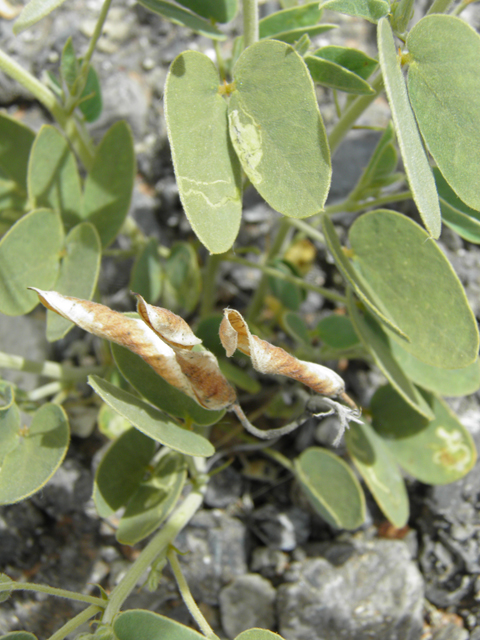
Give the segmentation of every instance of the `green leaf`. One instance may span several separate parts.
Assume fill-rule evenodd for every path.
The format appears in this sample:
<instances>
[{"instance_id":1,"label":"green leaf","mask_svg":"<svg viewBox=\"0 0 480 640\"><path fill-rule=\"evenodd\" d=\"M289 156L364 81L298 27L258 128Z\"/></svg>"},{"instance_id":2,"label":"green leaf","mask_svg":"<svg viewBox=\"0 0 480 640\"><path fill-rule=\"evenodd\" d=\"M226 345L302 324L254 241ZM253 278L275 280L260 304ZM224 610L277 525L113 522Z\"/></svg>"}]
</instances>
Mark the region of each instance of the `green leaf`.
<instances>
[{"instance_id":1,"label":"green leaf","mask_svg":"<svg viewBox=\"0 0 480 640\"><path fill-rule=\"evenodd\" d=\"M409 499L403 479L394 457L382 440L367 422L362 424L354 424L345 434L345 440L348 451L356 467L385 516L397 529L405 526L409 517Z\"/></svg>"},{"instance_id":2,"label":"green leaf","mask_svg":"<svg viewBox=\"0 0 480 640\"><path fill-rule=\"evenodd\" d=\"M145 398L154 405L172 416L184 419L191 418L195 424L205 426L215 424L224 415L225 411L211 411L203 408L192 399L168 383L159 376L138 356L134 354L127 349L112 343L111 348L116 365L126 380Z\"/></svg>"},{"instance_id":3,"label":"green leaf","mask_svg":"<svg viewBox=\"0 0 480 640\"><path fill-rule=\"evenodd\" d=\"M312 2L272 13L259 21L259 38L276 38L276 35L286 31L289 31L303 27L309 27L317 24L321 17L323 12L319 7L319 2Z\"/></svg>"},{"instance_id":4,"label":"green leaf","mask_svg":"<svg viewBox=\"0 0 480 640\"><path fill-rule=\"evenodd\" d=\"M477 455L471 435L452 413L444 402L434 396L426 395L436 418L427 424L416 414L403 401L389 385L377 390L371 401L373 425L398 462L410 475L427 484L445 484L453 482L465 476L475 463Z\"/></svg>"},{"instance_id":5,"label":"green leaf","mask_svg":"<svg viewBox=\"0 0 480 640\"><path fill-rule=\"evenodd\" d=\"M127 503L135 493L143 479L148 466L155 452L156 442L136 429L129 429L113 442L103 457L96 471L93 497L99 515L104 518L108 517Z\"/></svg>"},{"instance_id":6,"label":"green leaf","mask_svg":"<svg viewBox=\"0 0 480 640\"><path fill-rule=\"evenodd\" d=\"M365 519L365 497L358 481L347 464L340 458L334 454L324 449L313 447L304 451L294 462L296 477L310 502L319 515L333 527L352 530L361 526Z\"/></svg>"},{"instance_id":7,"label":"green leaf","mask_svg":"<svg viewBox=\"0 0 480 640\"><path fill-rule=\"evenodd\" d=\"M348 296L348 309L353 325L365 348L372 356L376 364L382 372L408 404L425 417L431 419L433 415L428 405L421 394L409 380L392 355L388 338L378 323L367 313L362 314L358 309L350 290Z\"/></svg>"},{"instance_id":8,"label":"green leaf","mask_svg":"<svg viewBox=\"0 0 480 640\"><path fill-rule=\"evenodd\" d=\"M410 338L410 342L400 341L401 346L420 360L433 366L449 369L466 367L477 359L479 338L476 322L467 300L462 286L452 267L438 246L428 239L428 234L417 224L399 213L389 210L376 210L360 216L351 227L349 237L358 273L369 289L374 300ZM391 337L398 341L398 337L390 332Z\"/></svg>"},{"instance_id":9,"label":"green leaf","mask_svg":"<svg viewBox=\"0 0 480 640\"><path fill-rule=\"evenodd\" d=\"M17 446L9 451L5 457L0 472L0 504L8 504L17 502L31 495L43 487L54 474L64 459L69 443L69 434L68 419L62 407L49 403L42 406L34 415L29 428L21 427L17 435Z\"/></svg>"},{"instance_id":10,"label":"green leaf","mask_svg":"<svg viewBox=\"0 0 480 640\"><path fill-rule=\"evenodd\" d=\"M90 123L96 121L101 115L103 107L103 103L100 82L96 70L91 66L89 66L85 87L80 97L79 108L83 115L86 121ZM82 62L81 58L79 62Z\"/></svg>"},{"instance_id":11,"label":"green leaf","mask_svg":"<svg viewBox=\"0 0 480 640\"><path fill-rule=\"evenodd\" d=\"M272 276L268 277L269 286L273 295L287 308L294 311L298 311L302 302L306 299L306 295L305 291L295 284ZM288 275L299 275L290 263L282 260L275 260L272 264L277 270Z\"/></svg>"},{"instance_id":12,"label":"green leaf","mask_svg":"<svg viewBox=\"0 0 480 640\"><path fill-rule=\"evenodd\" d=\"M0 209L12 208L22 211L26 203L27 197L27 177L28 159L35 135L31 129L3 113L0 113Z\"/></svg>"},{"instance_id":13,"label":"green leaf","mask_svg":"<svg viewBox=\"0 0 480 640\"><path fill-rule=\"evenodd\" d=\"M212 314L201 319L195 328L194 332L197 337L202 340L203 346L219 357L225 357L225 350L220 341L219 332L220 325L223 319L223 314Z\"/></svg>"},{"instance_id":14,"label":"green leaf","mask_svg":"<svg viewBox=\"0 0 480 640\"><path fill-rule=\"evenodd\" d=\"M13 400L6 406L1 408L0 415L0 469L3 464L5 457L18 446L21 423L21 415L18 405L14 403Z\"/></svg>"},{"instance_id":15,"label":"green leaf","mask_svg":"<svg viewBox=\"0 0 480 640\"><path fill-rule=\"evenodd\" d=\"M283 314L282 323L289 335L297 341L306 345L311 345L311 341L307 325L303 319L299 314L290 311Z\"/></svg>"},{"instance_id":16,"label":"green leaf","mask_svg":"<svg viewBox=\"0 0 480 640\"><path fill-rule=\"evenodd\" d=\"M238 8L238 0L178 0L179 4L183 5L195 13L209 20L221 23L226 23L231 21L236 16Z\"/></svg>"},{"instance_id":17,"label":"green leaf","mask_svg":"<svg viewBox=\"0 0 480 640\"><path fill-rule=\"evenodd\" d=\"M30 0L23 9L13 26L13 33L17 35L26 29L32 26L41 20L58 7L63 4L64 0Z\"/></svg>"},{"instance_id":18,"label":"green leaf","mask_svg":"<svg viewBox=\"0 0 480 640\"><path fill-rule=\"evenodd\" d=\"M98 427L101 433L111 440L116 439L130 428L130 424L126 419L121 416L108 405L102 402L97 419Z\"/></svg>"},{"instance_id":19,"label":"green leaf","mask_svg":"<svg viewBox=\"0 0 480 640\"><path fill-rule=\"evenodd\" d=\"M43 125L37 135L31 151L28 169L28 189L29 197L35 208L48 208L59 212L65 224L69 227L74 225L80 221L82 194L79 174L75 157L66 138L54 127L50 125Z\"/></svg>"},{"instance_id":20,"label":"green leaf","mask_svg":"<svg viewBox=\"0 0 480 640\"><path fill-rule=\"evenodd\" d=\"M122 613L115 618L113 627L118 640L205 640L205 636L173 620L149 611L141 610L130 610Z\"/></svg>"},{"instance_id":21,"label":"green leaf","mask_svg":"<svg viewBox=\"0 0 480 640\"><path fill-rule=\"evenodd\" d=\"M32 310L38 303L38 297L36 293L27 289L27 287L35 287L49 291L58 277L60 254L64 241L63 229L60 217L56 212L45 209L38 209L22 217L3 237L0 242L0 312L12 316L25 314Z\"/></svg>"},{"instance_id":22,"label":"green leaf","mask_svg":"<svg viewBox=\"0 0 480 640\"><path fill-rule=\"evenodd\" d=\"M60 76L70 92L71 92L78 76L79 68L78 63L73 44L73 40L70 36L66 42L62 51L60 66Z\"/></svg>"},{"instance_id":23,"label":"green leaf","mask_svg":"<svg viewBox=\"0 0 480 640\"><path fill-rule=\"evenodd\" d=\"M186 242L183 242L174 244L165 265L165 273L163 299L163 304L170 309L177 311L181 311L187 314L191 313L197 305L200 297L202 281L196 252L190 243Z\"/></svg>"},{"instance_id":24,"label":"green leaf","mask_svg":"<svg viewBox=\"0 0 480 640\"><path fill-rule=\"evenodd\" d=\"M4 635L0 636L0 640L37 640L37 637L33 634L29 632L21 631L14 631Z\"/></svg>"},{"instance_id":25,"label":"green leaf","mask_svg":"<svg viewBox=\"0 0 480 640\"><path fill-rule=\"evenodd\" d=\"M227 119L227 103L219 92L219 76L214 64L206 55L191 50L179 55L170 66L165 88L165 115L175 172L181 200L188 219L196 235L211 253L222 253L230 249L236 239L240 224L242 204L242 190L241 169L232 147L228 134Z\"/></svg>"},{"instance_id":26,"label":"green leaf","mask_svg":"<svg viewBox=\"0 0 480 640\"><path fill-rule=\"evenodd\" d=\"M358 200L365 197L366 190L376 181L386 175L385 168L385 154L390 152L386 150L393 146L395 138L394 130L392 122L390 121L377 144L373 153L367 165L364 169L355 187L350 196L351 200ZM391 165L387 168L394 170Z\"/></svg>"},{"instance_id":27,"label":"green leaf","mask_svg":"<svg viewBox=\"0 0 480 640\"><path fill-rule=\"evenodd\" d=\"M0 380L0 413L9 409L13 404L15 400L14 388L12 383L4 380Z\"/></svg>"},{"instance_id":28,"label":"green leaf","mask_svg":"<svg viewBox=\"0 0 480 640\"><path fill-rule=\"evenodd\" d=\"M316 332L322 341L330 347L337 349L349 349L358 346L360 342L351 321L348 317L334 313L332 313L321 320L317 325Z\"/></svg>"},{"instance_id":29,"label":"green leaf","mask_svg":"<svg viewBox=\"0 0 480 640\"><path fill-rule=\"evenodd\" d=\"M327 215L322 215L322 228L328 248L332 255L337 267L345 279L352 287L355 293L377 319L387 326L393 331L403 338L408 340L408 336L403 332L385 312L379 308L377 303L372 297L371 293L360 278L358 274L344 253L334 226L331 220Z\"/></svg>"},{"instance_id":30,"label":"green leaf","mask_svg":"<svg viewBox=\"0 0 480 640\"><path fill-rule=\"evenodd\" d=\"M480 133L478 125L478 115L480 111L480 79L478 73L480 62L480 37L472 27L458 17L436 14L423 17L408 33L407 44L411 60L408 73L408 88L410 100L422 135L429 150L446 180L458 196L470 207L480 210Z\"/></svg>"},{"instance_id":31,"label":"green leaf","mask_svg":"<svg viewBox=\"0 0 480 640\"><path fill-rule=\"evenodd\" d=\"M443 222L457 233L463 238L470 242L480 244L480 212L474 210L461 201L445 180L438 168L434 168L434 172L438 193Z\"/></svg>"},{"instance_id":32,"label":"green leaf","mask_svg":"<svg viewBox=\"0 0 480 640\"><path fill-rule=\"evenodd\" d=\"M400 366L413 383L423 388L443 396L459 397L476 392L480 387L480 363L478 359L473 363L462 369L445 369L431 366L419 360L405 350L396 342L391 339L390 347L393 354Z\"/></svg>"},{"instance_id":33,"label":"green leaf","mask_svg":"<svg viewBox=\"0 0 480 640\"><path fill-rule=\"evenodd\" d=\"M304 218L322 210L330 187L331 171L330 155L324 127L318 107L313 83L303 59L288 45L272 40L263 40L249 47L242 53L234 68L235 89L231 95L228 110L230 134L236 152L248 177L263 198L276 210L289 217Z\"/></svg>"},{"instance_id":34,"label":"green leaf","mask_svg":"<svg viewBox=\"0 0 480 640\"><path fill-rule=\"evenodd\" d=\"M0 590L0 603L7 601L9 598L11 593L11 589ZM9 584L14 582L10 577L3 573L0 573L0 587L6 584Z\"/></svg>"},{"instance_id":35,"label":"green leaf","mask_svg":"<svg viewBox=\"0 0 480 640\"><path fill-rule=\"evenodd\" d=\"M117 539L120 543L133 545L142 540L155 531L168 516L180 497L187 475L186 462L184 456L175 452L166 452L160 459L152 473L150 478L141 484L129 500L116 532Z\"/></svg>"},{"instance_id":36,"label":"green leaf","mask_svg":"<svg viewBox=\"0 0 480 640\"><path fill-rule=\"evenodd\" d=\"M252 373L239 367L223 357L218 360L219 367L224 376L237 387L252 394L256 394L260 392L262 388L261 384L256 378L252 377Z\"/></svg>"},{"instance_id":37,"label":"green leaf","mask_svg":"<svg viewBox=\"0 0 480 640\"><path fill-rule=\"evenodd\" d=\"M349 93L363 95L373 94L375 92L370 85L358 75L338 64L329 60L324 59L317 55L307 55L304 59L307 66L314 81L320 84L331 88Z\"/></svg>"},{"instance_id":38,"label":"green leaf","mask_svg":"<svg viewBox=\"0 0 480 640\"><path fill-rule=\"evenodd\" d=\"M332 29L337 28L337 25L324 23L322 24L295 29L279 33L274 36L275 40L284 42L292 45L296 43L305 36L312 38Z\"/></svg>"},{"instance_id":39,"label":"green leaf","mask_svg":"<svg viewBox=\"0 0 480 640\"><path fill-rule=\"evenodd\" d=\"M55 284L55 290L61 294L87 300L91 299L95 291L100 269L102 248L99 236L94 226L89 223L81 223L72 229L65 241L65 254L60 265L60 270L57 282ZM61 339L75 325L61 316L48 309L47 314L47 338L50 342Z\"/></svg>"},{"instance_id":40,"label":"green leaf","mask_svg":"<svg viewBox=\"0 0 480 640\"><path fill-rule=\"evenodd\" d=\"M129 125L124 121L119 121L108 130L97 149L91 170L87 176L85 183L82 213L82 218L90 222L96 227L101 239L103 248L107 246L113 241L120 229L126 217L129 210L136 170L135 155L133 145L133 139Z\"/></svg>"},{"instance_id":41,"label":"green leaf","mask_svg":"<svg viewBox=\"0 0 480 640\"><path fill-rule=\"evenodd\" d=\"M385 0L328 0L319 6L322 8L335 11L349 15L366 19L370 22L375 23L388 14L390 10L390 4Z\"/></svg>"},{"instance_id":42,"label":"green leaf","mask_svg":"<svg viewBox=\"0 0 480 640\"><path fill-rule=\"evenodd\" d=\"M243 632L236 636L235 640L279 640L277 639L283 640L282 636L270 631L263 629L256 628L252 628Z\"/></svg>"},{"instance_id":43,"label":"green leaf","mask_svg":"<svg viewBox=\"0 0 480 640\"><path fill-rule=\"evenodd\" d=\"M176 451L195 456L210 456L216 451L207 439L192 431L187 430L172 421L162 412L129 393L122 390L97 376L89 376L88 380L90 385L101 398L134 426L147 436Z\"/></svg>"},{"instance_id":44,"label":"green leaf","mask_svg":"<svg viewBox=\"0 0 480 640\"><path fill-rule=\"evenodd\" d=\"M335 63L366 80L369 78L378 65L378 61L370 57L361 50L333 45L329 45L320 48L315 51L313 55Z\"/></svg>"},{"instance_id":45,"label":"green leaf","mask_svg":"<svg viewBox=\"0 0 480 640\"><path fill-rule=\"evenodd\" d=\"M441 216L435 182L410 103L391 28L387 19L383 17L379 22L377 35L378 39L379 59L387 95L391 110L401 154L414 200L426 229L433 238L439 238L441 227Z\"/></svg>"},{"instance_id":46,"label":"green leaf","mask_svg":"<svg viewBox=\"0 0 480 640\"><path fill-rule=\"evenodd\" d=\"M215 40L225 40L226 36L208 21L203 19L183 8L170 2L163 0L139 0L139 4L175 24L186 27L199 34Z\"/></svg>"},{"instance_id":47,"label":"green leaf","mask_svg":"<svg viewBox=\"0 0 480 640\"><path fill-rule=\"evenodd\" d=\"M163 275L158 250L158 242L155 238L151 238L138 255L132 270L129 286L130 290L142 296L148 303L152 304L156 302L160 296L162 288L162 279Z\"/></svg>"}]
</instances>

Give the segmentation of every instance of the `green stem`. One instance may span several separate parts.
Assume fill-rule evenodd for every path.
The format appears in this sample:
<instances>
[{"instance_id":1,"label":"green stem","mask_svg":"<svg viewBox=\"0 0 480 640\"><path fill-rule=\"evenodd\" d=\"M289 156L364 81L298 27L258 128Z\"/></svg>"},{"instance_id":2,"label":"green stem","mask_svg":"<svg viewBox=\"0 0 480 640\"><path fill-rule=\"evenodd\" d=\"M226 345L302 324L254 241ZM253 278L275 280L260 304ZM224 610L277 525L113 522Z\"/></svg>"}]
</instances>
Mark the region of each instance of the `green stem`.
<instances>
[{"instance_id":1,"label":"green stem","mask_svg":"<svg viewBox=\"0 0 480 640\"><path fill-rule=\"evenodd\" d=\"M64 131L87 170L90 169L93 162L93 154L89 144L84 139L74 118L69 116L65 109L60 105L55 96L49 89L28 72L20 65L2 51L0 51L0 68L8 75L15 80L32 93L35 98L45 106Z\"/></svg>"},{"instance_id":2,"label":"green stem","mask_svg":"<svg viewBox=\"0 0 480 640\"><path fill-rule=\"evenodd\" d=\"M83 611L78 614L71 619L49 638L48 640L62 640L80 626L89 620L97 614L101 609L96 606L90 606Z\"/></svg>"},{"instance_id":3,"label":"green stem","mask_svg":"<svg viewBox=\"0 0 480 640\"><path fill-rule=\"evenodd\" d=\"M374 199L361 202L351 202L350 197L334 205L327 206L325 209L325 214L330 216L339 213L355 213L365 209L410 199L413 197L411 191L402 192L387 194Z\"/></svg>"},{"instance_id":4,"label":"green stem","mask_svg":"<svg viewBox=\"0 0 480 640\"><path fill-rule=\"evenodd\" d=\"M32 402L36 402L46 397L54 395L60 392L63 388L63 384L59 381L55 381L41 386L27 393L28 400Z\"/></svg>"},{"instance_id":5,"label":"green stem","mask_svg":"<svg viewBox=\"0 0 480 640\"><path fill-rule=\"evenodd\" d=\"M218 40L212 40L215 52L218 69L221 82L226 81L226 72L225 63L221 51L220 44Z\"/></svg>"},{"instance_id":6,"label":"green stem","mask_svg":"<svg viewBox=\"0 0 480 640\"><path fill-rule=\"evenodd\" d=\"M313 291L328 299L342 304L346 304L346 299L345 297L330 290L310 283L299 277L281 272L274 268L266 265L256 263L234 255L224 258L231 262L258 269L268 278L268 276L272 276L294 284L304 289Z\"/></svg>"},{"instance_id":7,"label":"green stem","mask_svg":"<svg viewBox=\"0 0 480 640\"><path fill-rule=\"evenodd\" d=\"M204 272L202 300L200 315L202 319L213 311L215 304L217 288L216 286L217 280L218 269L226 254L210 254L208 257Z\"/></svg>"},{"instance_id":8,"label":"green stem","mask_svg":"<svg viewBox=\"0 0 480 640\"><path fill-rule=\"evenodd\" d=\"M360 96L353 100L349 106L344 111L340 119L331 132L329 138L329 144L332 157L336 149L355 123L358 118L370 105L378 96L383 89L383 77L380 72L373 81L371 86L374 90L373 94L364 96Z\"/></svg>"},{"instance_id":9,"label":"green stem","mask_svg":"<svg viewBox=\"0 0 480 640\"><path fill-rule=\"evenodd\" d=\"M463 1L459 3L451 13L451 15L455 16L459 16L468 5L472 4L475 0L463 0Z\"/></svg>"},{"instance_id":10,"label":"green stem","mask_svg":"<svg viewBox=\"0 0 480 640\"><path fill-rule=\"evenodd\" d=\"M106 601L98 597L80 594L79 593L52 587L43 584L18 582L13 581L11 582L0 583L0 592L25 591L31 591L45 593L54 596L81 602L98 607L104 608L106 605Z\"/></svg>"},{"instance_id":11,"label":"green stem","mask_svg":"<svg viewBox=\"0 0 480 640\"><path fill-rule=\"evenodd\" d=\"M112 592L102 620L106 624L110 624L131 592L136 586L140 578L159 554L163 552L173 541L178 534L188 523L203 502L203 498L207 485L202 485L193 489L178 508L170 517L159 532L142 551L125 576Z\"/></svg>"},{"instance_id":12,"label":"green stem","mask_svg":"<svg viewBox=\"0 0 480 640\"><path fill-rule=\"evenodd\" d=\"M202 632L209 640L218 640L218 636L213 631L194 600L190 590L183 574L174 548L173 547L167 552L167 557L170 563L171 568L175 578L181 595L187 608Z\"/></svg>"},{"instance_id":13,"label":"green stem","mask_svg":"<svg viewBox=\"0 0 480 640\"><path fill-rule=\"evenodd\" d=\"M258 18L258 0L243 0L243 27L244 47L245 49L258 41L259 37Z\"/></svg>"},{"instance_id":14,"label":"green stem","mask_svg":"<svg viewBox=\"0 0 480 640\"><path fill-rule=\"evenodd\" d=\"M323 245L326 246L325 238L323 234L309 224L302 220L296 219L291 219L290 222L291 226L292 226L303 232L308 236L319 242Z\"/></svg>"},{"instance_id":15,"label":"green stem","mask_svg":"<svg viewBox=\"0 0 480 640\"><path fill-rule=\"evenodd\" d=\"M282 466L286 469L292 473L294 473L294 466L291 461L278 451L267 447L262 450L263 452Z\"/></svg>"},{"instance_id":16,"label":"green stem","mask_svg":"<svg viewBox=\"0 0 480 640\"><path fill-rule=\"evenodd\" d=\"M94 31L90 40L88 48L82 62L82 66L79 73L80 77L87 76L90 63L98 41L102 34L104 25L111 5L112 0L105 0L102 6Z\"/></svg>"},{"instance_id":17,"label":"green stem","mask_svg":"<svg viewBox=\"0 0 480 640\"><path fill-rule=\"evenodd\" d=\"M26 359L20 356L13 355L0 352L0 368L6 368L36 374L63 381L74 382L84 380L88 375L95 374L102 374L106 369L100 366L84 367L72 367L64 366L52 361L37 362Z\"/></svg>"},{"instance_id":18,"label":"green stem","mask_svg":"<svg viewBox=\"0 0 480 640\"><path fill-rule=\"evenodd\" d=\"M434 0L426 15L429 15L435 13L446 13L452 4L453 0Z\"/></svg>"},{"instance_id":19,"label":"green stem","mask_svg":"<svg viewBox=\"0 0 480 640\"><path fill-rule=\"evenodd\" d=\"M264 259L263 265L256 265L263 273L257 288L250 304L247 314L247 319L255 321L262 307L268 286L268 272L264 270L267 266L268 262L277 256L280 252L290 229L289 219L283 217L281 218L277 233Z\"/></svg>"}]
</instances>

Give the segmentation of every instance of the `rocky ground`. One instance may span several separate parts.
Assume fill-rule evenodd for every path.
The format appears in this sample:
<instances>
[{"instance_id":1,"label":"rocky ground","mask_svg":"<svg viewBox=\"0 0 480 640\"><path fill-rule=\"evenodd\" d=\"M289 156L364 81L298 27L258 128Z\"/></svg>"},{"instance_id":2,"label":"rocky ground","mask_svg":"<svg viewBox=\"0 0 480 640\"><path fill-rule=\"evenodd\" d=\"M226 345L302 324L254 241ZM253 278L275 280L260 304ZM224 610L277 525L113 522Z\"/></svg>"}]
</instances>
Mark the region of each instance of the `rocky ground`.
<instances>
[{"instance_id":1,"label":"rocky ground","mask_svg":"<svg viewBox=\"0 0 480 640\"><path fill-rule=\"evenodd\" d=\"M400 532L387 527L371 499L366 523L357 533L335 532L308 509L291 478L276 470L256 479L239 460L211 480L204 506L178 540L178 547L189 553L181 558L188 581L205 616L221 637L232 638L246 627L258 626L276 630L289 640L480 640L480 464L463 480L444 487L428 487L412 480L408 485L412 507L410 526ZM189 227L182 212L172 170L163 115L162 94L168 65L179 52L192 47L213 56L211 42L167 23L132 2L115 1L94 61L103 87L104 112L91 129L97 139L119 118L128 119L135 137L139 171L131 212L140 227L168 246L174 239L190 237ZM106 440L95 432L87 438L95 419L95 412L73 420L74 438L65 464L43 490L22 504L0 508L0 569L15 579L42 582L68 589L95 593L95 582L109 589L116 584L138 552L116 543L112 528L98 519L91 498L93 471ZM16 38L11 34L12 21L0 20L0 40L2 48L35 74L56 69L65 40L71 35L78 52L84 50L100 6L99 0L70 0L47 19ZM22 628L45 638L79 610L69 602L32 594L18 594L0 607L0 634ZM23 318L0 317L0 349L36 360L68 353L84 335L74 330L59 348L46 344L42 312ZM353 131L335 157L331 202L348 192L376 142L376 133ZM445 229L440 241L461 278L474 311L480 314L480 252ZM191 622L168 571L155 592L140 589L130 597L126 606L148 608L187 623ZM26 92L0 73L0 106L37 129L47 116ZM276 214L248 193L242 242L262 244L276 222ZM106 303L124 309L129 303L126 287L130 263L106 260L100 285ZM256 284L257 275L237 265L224 266L219 291L226 302L234 296L244 305ZM350 44L375 55L373 26L345 18L339 29L328 36L329 42ZM480 394L454 401L454 408L480 446ZM322 433L312 421L281 445L295 452L323 440ZM357 398L368 400L379 373L360 368L349 375ZM385 125L390 113L385 100L380 97L365 117L365 124ZM331 269L325 250L318 245L317 277L320 285ZM329 92L318 91L327 127L334 119L334 109ZM15 374L14 380L27 390L39 382L26 374ZM309 294L304 311L319 310L324 301L317 295Z\"/></svg>"}]
</instances>

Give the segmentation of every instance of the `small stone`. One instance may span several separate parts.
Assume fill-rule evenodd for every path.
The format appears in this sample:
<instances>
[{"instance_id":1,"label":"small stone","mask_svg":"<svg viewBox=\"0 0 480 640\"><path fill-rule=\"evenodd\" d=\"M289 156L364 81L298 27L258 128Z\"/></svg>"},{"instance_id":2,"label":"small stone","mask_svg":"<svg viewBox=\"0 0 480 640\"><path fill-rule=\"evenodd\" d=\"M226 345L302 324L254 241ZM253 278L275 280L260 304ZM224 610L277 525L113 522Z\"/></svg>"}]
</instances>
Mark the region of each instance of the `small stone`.
<instances>
[{"instance_id":1,"label":"small stone","mask_svg":"<svg viewBox=\"0 0 480 640\"><path fill-rule=\"evenodd\" d=\"M269 581L257 574L247 574L237 578L228 586L223 589L220 594L220 606L222 625L228 637L234 638L243 631L255 627L273 629L274 623L274 612L275 590Z\"/></svg>"},{"instance_id":2,"label":"small stone","mask_svg":"<svg viewBox=\"0 0 480 640\"><path fill-rule=\"evenodd\" d=\"M253 552L252 556L251 567L252 571L260 573L263 576L269 579L277 578L283 575L289 563L289 558L287 554L279 550L266 547L256 547Z\"/></svg>"},{"instance_id":3,"label":"small stone","mask_svg":"<svg viewBox=\"0 0 480 640\"><path fill-rule=\"evenodd\" d=\"M450 623L446 625L435 631L432 637L432 640L469 640L469 636L468 632L464 629L453 623Z\"/></svg>"}]
</instances>

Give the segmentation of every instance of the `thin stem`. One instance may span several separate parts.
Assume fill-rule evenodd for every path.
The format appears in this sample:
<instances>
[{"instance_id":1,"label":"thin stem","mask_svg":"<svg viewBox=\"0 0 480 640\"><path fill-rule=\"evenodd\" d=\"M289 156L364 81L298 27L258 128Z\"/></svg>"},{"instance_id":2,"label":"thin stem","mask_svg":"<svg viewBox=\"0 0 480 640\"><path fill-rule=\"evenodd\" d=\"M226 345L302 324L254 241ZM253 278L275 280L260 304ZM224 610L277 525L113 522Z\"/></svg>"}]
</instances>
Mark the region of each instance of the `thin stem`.
<instances>
[{"instance_id":1,"label":"thin stem","mask_svg":"<svg viewBox=\"0 0 480 640\"><path fill-rule=\"evenodd\" d=\"M286 238L290 230L289 220L284 217L281 218L277 233L264 259L263 265L264 269L268 263L279 254ZM268 286L268 273L262 268L263 275L256 290L249 307L247 314L247 319L255 321L262 307Z\"/></svg>"},{"instance_id":2,"label":"thin stem","mask_svg":"<svg viewBox=\"0 0 480 640\"><path fill-rule=\"evenodd\" d=\"M371 85L374 90L374 94L357 97L344 111L340 119L332 130L329 137L329 145L332 156L341 142L350 130L360 116L378 96L383 89L383 77L380 72L374 80Z\"/></svg>"},{"instance_id":3,"label":"thin stem","mask_svg":"<svg viewBox=\"0 0 480 640\"><path fill-rule=\"evenodd\" d=\"M225 259L231 262L258 269L266 276L272 276L294 284L304 289L313 291L320 294L327 299L343 304L346 304L346 299L345 297L330 290L316 285L296 276L284 273L274 268L260 264L235 256L229 256Z\"/></svg>"},{"instance_id":4,"label":"thin stem","mask_svg":"<svg viewBox=\"0 0 480 640\"><path fill-rule=\"evenodd\" d=\"M87 76L89 65L98 41L102 34L104 26L112 0L105 0L103 4L93 33L86 53L83 58L82 65L79 76Z\"/></svg>"},{"instance_id":5,"label":"thin stem","mask_svg":"<svg viewBox=\"0 0 480 640\"><path fill-rule=\"evenodd\" d=\"M307 223L302 220L296 219L291 219L290 224L307 235L316 240L325 246L326 246L325 238L322 233Z\"/></svg>"},{"instance_id":6,"label":"thin stem","mask_svg":"<svg viewBox=\"0 0 480 640\"><path fill-rule=\"evenodd\" d=\"M243 25L244 47L245 49L259 40L258 17L258 0L243 0Z\"/></svg>"},{"instance_id":7,"label":"thin stem","mask_svg":"<svg viewBox=\"0 0 480 640\"><path fill-rule=\"evenodd\" d=\"M35 402L49 396L55 395L61 391L63 387L63 383L56 381L41 386L27 393L28 400L34 402Z\"/></svg>"},{"instance_id":8,"label":"thin stem","mask_svg":"<svg viewBox=\"0 0 480 640\"><path fill-rule=\"evenodd\" d=\"M453 0L435 0L432 4L427 13L427 15L434 13L446 13L452 4Z\"/></svg>"},{"instance_id":9,"label":"thin stem","mask_svg":"<svg viewBox=\"0 0 480 640\"><path fill-rule=\"evenodd\" d=\"M98 607L92 605L72 618L47 640L62 640L65 638L76 629L96 615L101 609Z\"/></svg>"},{"instance_id":10,"label":"thin stem","mask_svg":"<svg viewBox=\"0 0 480 640\"><path fill-rule=\"evenodd\" d=\"M171 568L175 578L181 595L190 613L205 636L211 640L218 640L218 636L213 631L194 600L186 580L183 574L174 548L173 547L167 552L167 557L170 563Z\"/></svg>"},{"instance_id":11,"label":"thin stem","mask_svg":"<svg viewBox=\"0 0 480 640\"><path fill-rule=\"evenodd\" d=\"M263 452L282 466L290 472L294 473L294 467L291 461L278 451L267 447L262 450Z\"/></svg>"},{"instance_id":12,"label":"thin stem","mask_svg":"<svg viewBox=\"0 0 480 640\"><path fill-rule=\"evenodd\" d=\"M192 490L175 512L173 513L159 532L142 551L125 576L112 592L102 620L106 624L110 624L131 592L135 587L141 577L159 554L163 552L173 541L178 534L188 523L198 509L202 504L206 486L202 484Z\"/></svg>"},{"instance_id":13,"label":"thin stem","mask_svg":"<svg viewBox=\"0 0 480 640\"><path fill-rule=\"evenodd\" d=\"M64 366L52 361L37 362L29 360L19 356L4 353L0 351L0 368L6 368L44 376L58 380L73 382L80 381L92 374L100 374L104 372L105 368L100 366L84 367L72 367Z\"/></svg>"},{"instance_id":14,"label":"thin stem","mask_svg":"<svg viewBox=\"0 0 480 640\"><path fill-rule=\"evenodd\" d=\"M230 409L235 414L242 425L246 430L248 432L258 438L266 440L280 437L288 434L295 430L306 422L306 420L311 416L305 415L282 427L265 430L258 429L250 422L240 406L237 404L233 404Z\"/></svg>"},{"instance_id":15,"label":"thin stem","mask_svg":"<svg viewBox=\"0 0 480 640\"><path fill-rule=\"evenodd\" d=\"M76 123L74 118L69 116L65 109L60 105L55 96L47 87L6 54L0 50L0 68L8 75L15 80L32 93L35 98L45 106L64 131L76 152L88 170L91 166L93 162L93 155L90 146L85 140Z\"/></svg>"},{"instance_id":16,"label":"thin stem","mask_svg":"<svg viewBox=\"0 0 480 640\"><path fill-rule=\"evenodd\" d=\"M463 1L459 3L451 13L451 15L455 16L459 16L468 5L472 4L475 0L463 0Z\"/></svg>"},{"instance_id":17,"label":"thin stem","mask_svg":"<svg viewBox=\"0 0 480 640\"><path fill-rule=\"evenodd\" d=\"M203 290L201 308L200 314L202 319L214 310L217 289L216 288L218 269L222 261L225 257L225 254L210 254L207 259L206 265L204 270L203 285Z\"/></svg>"},{"instance_id":18,"label":"thin stem","mask_svg":"<svg viewBox=\"0 0 480 640\"><path fill-rule=\"evenodd\" d=\"M226 72L225 63L221 51L220 45L218 40L212 40L216 57L217 64L219 72L220 79L222 82L226 81Z\"/></svg>"},{"instance_id":19,"label":"thin stem","mask_svg":"<svg viewBox=\"0 0 480 640\"><path fill-rule=\"evenodd\" d=\"M103 608L106 606L106 601L98 597L86 595L62 589L56 588L41 584L24 582L13 582L0 583L0 592L25 591L31 591L45 593L54 596L77 601Z\"/></svg>"}]
</instances>

